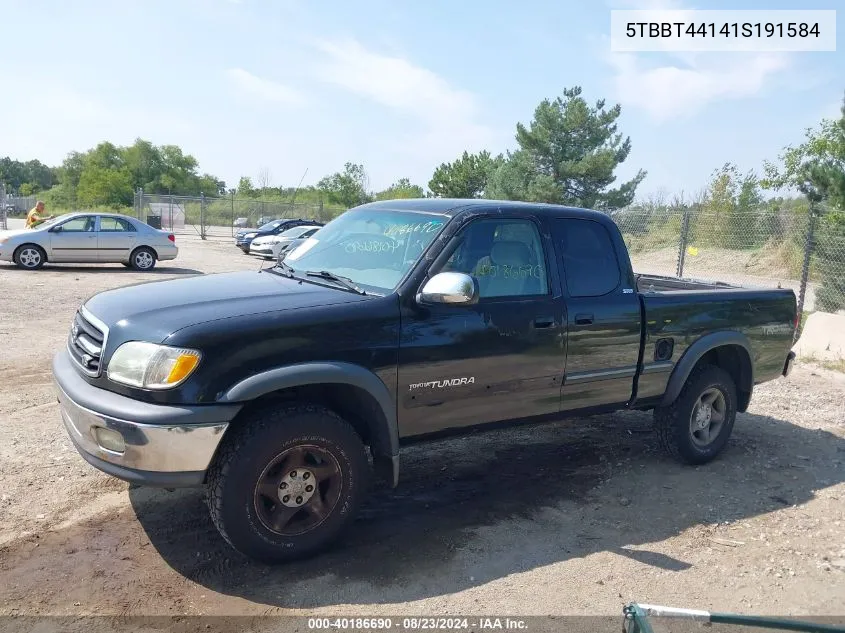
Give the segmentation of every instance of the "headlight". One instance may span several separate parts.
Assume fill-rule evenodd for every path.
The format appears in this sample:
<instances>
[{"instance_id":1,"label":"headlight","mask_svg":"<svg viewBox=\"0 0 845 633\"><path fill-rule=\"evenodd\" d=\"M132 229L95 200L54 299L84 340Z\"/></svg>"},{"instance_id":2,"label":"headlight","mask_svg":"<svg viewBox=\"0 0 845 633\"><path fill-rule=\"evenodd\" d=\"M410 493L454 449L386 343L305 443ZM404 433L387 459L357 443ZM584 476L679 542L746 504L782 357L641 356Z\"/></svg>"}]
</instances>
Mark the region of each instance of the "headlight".
<instances>
[{"instance_id":1,"label":"headlight","mask_svg":"<svg viewBox=\"0 0 845 633\"><path fill-rule=\"evenodd\" d=\"M115 382L140 388L161 390L174 387L186 380L199 364L201 357L200 352L196 350L170 347L144 342L133 341L125 343L116 350L108 364L108 378Z\"/></svg>"},{"instance_id":2,"label":"headlight","mask_svg":"<svg viewBox=\"0 0 845 633\"><path fill-rule=\"evenodd\" d=\"M253 232L254 233L248 233L243 236L246 238L252 238L256 236L258 234Z\"/></svg>"}]
</instances>

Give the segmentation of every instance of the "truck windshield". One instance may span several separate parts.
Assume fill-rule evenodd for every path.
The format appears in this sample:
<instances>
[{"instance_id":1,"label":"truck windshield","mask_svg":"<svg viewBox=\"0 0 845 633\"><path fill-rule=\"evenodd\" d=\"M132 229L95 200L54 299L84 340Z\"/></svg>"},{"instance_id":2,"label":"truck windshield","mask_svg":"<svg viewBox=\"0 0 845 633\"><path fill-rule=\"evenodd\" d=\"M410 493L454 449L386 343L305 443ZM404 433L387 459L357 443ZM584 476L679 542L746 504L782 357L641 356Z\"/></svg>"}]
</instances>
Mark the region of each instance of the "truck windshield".
<instances>
[{"instance_id":1,"label":"truck windshield","mask_svg":"<svg viewBox=\"0 0 845 633\"><path fill-rule=\"evenodd\" d=\"M438 214L361 208L348 211L322 228L288 254L283 262L298 273L325 271L334 275L347 278L368 293L387 294L395 289L426 248L448 222L448 216Z\"/></svg>"}]
</instances>

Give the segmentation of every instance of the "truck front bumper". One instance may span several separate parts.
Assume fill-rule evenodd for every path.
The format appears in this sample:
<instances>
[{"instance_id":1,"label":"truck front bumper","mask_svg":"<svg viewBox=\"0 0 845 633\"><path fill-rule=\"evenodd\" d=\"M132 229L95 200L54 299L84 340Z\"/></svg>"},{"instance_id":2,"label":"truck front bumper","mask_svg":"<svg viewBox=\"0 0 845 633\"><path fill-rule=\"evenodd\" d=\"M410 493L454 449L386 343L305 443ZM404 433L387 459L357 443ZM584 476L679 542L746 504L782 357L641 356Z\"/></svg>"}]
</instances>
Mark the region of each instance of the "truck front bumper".
<instances>
[{"instance_id":1,"label":"truck front bumper","mask_svg":"<svg viewBox=\"0 0 845 633\"><path fill-rule=\"evenodd\" d=\"M198 406L164 405L143 402L95 387L84 380L74 367L67 351L63 350L54 357L53 372L63 422L70 437L81 456L94 467L113 476L136 484L171 488L197 486L204 482L205 474L230 422L240 409L242 405L216 405Z\"/></svg>"}]
</instances>

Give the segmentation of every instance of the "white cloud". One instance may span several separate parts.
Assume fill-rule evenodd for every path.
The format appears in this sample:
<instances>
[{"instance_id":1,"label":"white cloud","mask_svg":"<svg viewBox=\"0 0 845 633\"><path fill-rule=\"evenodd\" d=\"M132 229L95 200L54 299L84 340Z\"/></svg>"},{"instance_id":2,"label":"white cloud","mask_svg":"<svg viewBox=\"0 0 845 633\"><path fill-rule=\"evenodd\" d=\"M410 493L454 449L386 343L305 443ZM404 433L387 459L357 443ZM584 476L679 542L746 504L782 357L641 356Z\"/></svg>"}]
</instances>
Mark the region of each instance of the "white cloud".
<instances>
[{"instance_id":1,"label":"white cloud","mask_svg":"<svg viewBox=\"0 0 845 633\"><path fill-rule=\"evenodd\" d=\"M305 103L306 99L303 93L296 89L277 82L259 77L241 68L233 68L226 71L227 76L232 85L243 95L255 97L265 102L293 105L301 105Z\"/></svg>"},{"instance_id":2,"label":"white cloud","mask_svg":"<svg viewBox=\"0 0 845 633\"><path fill-rule=\"evenodd\" d=\"M402 57L380 54L367 49L353 38L335 41L317 41L316 48L326 56L317 64L316 73L318 78L375 102L408 119L407 124L408 136L397 143L393 149L402 146L425 160L451 160L464 149L474 151L488 146L493 136L493 132L479 121L479 108L475 96L471 93L453 86L441 76Z\"/></svg>"},{"instance_id":3,"label":"white cloud","mask_svg":"<svg viewBox=\"0 0 845 633\"><path fill-rule=\"evenodd\" d=\"M717 101L748 98L760 93L775 76L789 68L792 57L783 53L706 53L684 52L662 53L616 53L603 55L615 72L613 79L617 98L624 105L629 105L643 110L657 121L691 117ZM691 11L679 0L606 0L610 8L647 10L654 13L649 18L654 21L668 21L661 18L663 12ZM605 50L609 50L610 40L604 37ZM671 21L678 21L678 14L673 12Z\"/></svg>"},{"instance_id":4,"label":"white cloud","mask_svg":"<svg viewBox=\"0 0 845 633\"><path fill-rule=\"evenodd\" d=\"M641 56L631 53L613 53L607 58L616 71L614 81L618 99L623 103L643 109L654 119L659 121L692 116L717 101L750 97L760 92L771 78L791 66L788 55L775 53L743 54L713 57L705 59L704 55L685 54L681 57L686 63L667 63L648 67Z\"/></svg>"}]
</instances>

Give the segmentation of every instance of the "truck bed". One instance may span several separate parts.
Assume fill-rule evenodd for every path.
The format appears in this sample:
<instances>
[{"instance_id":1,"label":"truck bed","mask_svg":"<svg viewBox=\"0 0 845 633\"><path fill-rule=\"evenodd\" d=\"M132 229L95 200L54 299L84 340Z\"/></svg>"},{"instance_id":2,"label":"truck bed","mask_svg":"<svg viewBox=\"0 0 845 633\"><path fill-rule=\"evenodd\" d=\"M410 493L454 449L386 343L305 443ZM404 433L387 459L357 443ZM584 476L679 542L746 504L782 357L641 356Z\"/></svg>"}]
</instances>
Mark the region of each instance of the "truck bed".
<instances>
[{"instance_id":1,"label":"truck bed","mask_svg":"<svg viewBox=\"0 0 845 633\"><path fill-rule=\"evenodd\" d=\"M645 294L673 291L689 291L718 290L736 288L740 287L724 282L709 282L700 280L644 274L635 274L636 283L638 292Z\"/></svg>"}]
</instances>

